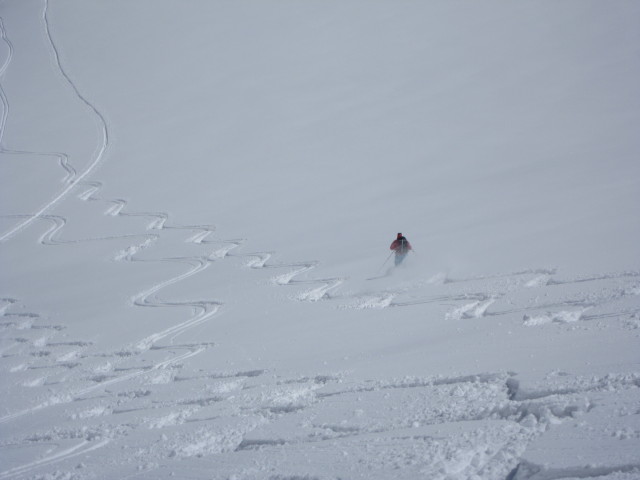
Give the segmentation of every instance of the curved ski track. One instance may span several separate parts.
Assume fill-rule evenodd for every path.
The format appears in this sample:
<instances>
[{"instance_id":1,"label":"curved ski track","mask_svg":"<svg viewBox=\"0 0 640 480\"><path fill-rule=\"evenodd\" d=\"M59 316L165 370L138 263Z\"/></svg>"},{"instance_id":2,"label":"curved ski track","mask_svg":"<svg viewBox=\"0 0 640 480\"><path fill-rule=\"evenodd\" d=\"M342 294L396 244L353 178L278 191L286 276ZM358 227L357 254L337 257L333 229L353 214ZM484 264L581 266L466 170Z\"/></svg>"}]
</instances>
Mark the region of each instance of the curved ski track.
<instances>
[{"instance_id":1,"label":"curved ski track","mask_svg":"<svg viewBox=\"0 0 640 480\"><path fill-rule=\"evenodd\" d=\"M44 153L10 149L6 148L4 144L4 136L10 109L10 104L1 83L0 84L0 99L3 107L0 119L0 154L17 155L33 155L45 157L55 157L58 161L59 165L65 170L66 176L62 181L67 184L71 183L77 174L75 169L70 165L68 155L63 153L58 153L54 152L48 153ZM0 68L0 78L3 77L14 55L14 48L6 33L3 20L0 16L0 37L7 46L9 54Z\"/></svg>"},{"instance_id":2,"label":"curved ski track","mask_svg":"<svg viewBox=\"0 0 640 480\"><path fill-rule=\"evenodd\" d=\"M74 92L77 97L89 110L98 121L101 138L99 146L86 168L81 173L77 173L74 168L69 165L68 158L65 154L36 152L14 152L2 150L6 153L28 153L34 155L49 156L56 157L63 168L67 171L66 186L35 213L27 216L24 220L0 236L0 242L4 242L20 231L28 226L38 218L68 196L73 189L93 172L102 161L109 144L109 134L106 120L102 113L97 109L95 105L84 96L67 73L61 61L59 52L52 37L48 16L49 0L44 0L44 7L42 15L47 39L58 71L65 81ZM9 47L10 54L2 69L3 74L13 56L13 47L7 36L3 25L2 30L2 38ZM3 134L8 114L9 104L3 91L2 98L4 110L0 134L0 139Z\"/></svg>"}]
</instances>

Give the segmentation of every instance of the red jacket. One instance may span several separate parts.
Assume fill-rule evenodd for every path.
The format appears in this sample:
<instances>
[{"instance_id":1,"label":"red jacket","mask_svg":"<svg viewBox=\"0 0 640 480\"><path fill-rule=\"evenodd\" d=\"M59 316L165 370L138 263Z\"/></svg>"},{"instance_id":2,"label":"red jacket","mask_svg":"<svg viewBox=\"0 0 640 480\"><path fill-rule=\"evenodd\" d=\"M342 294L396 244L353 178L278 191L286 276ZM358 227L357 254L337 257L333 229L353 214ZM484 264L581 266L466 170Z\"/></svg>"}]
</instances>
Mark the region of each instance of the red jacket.
<instances>
[{"instance_id":1,"label":"red jacket","mask_svg":"<svg viewBox=\"0 0 640 480\"><path fill-rule=\"evenodd\" d=\"M395 251L397 255L398 254L402 254L406 253L412 249L411 245L407 239L403 236L398 238L391 243L390 249Z\"/></svg>"}]
</instances>

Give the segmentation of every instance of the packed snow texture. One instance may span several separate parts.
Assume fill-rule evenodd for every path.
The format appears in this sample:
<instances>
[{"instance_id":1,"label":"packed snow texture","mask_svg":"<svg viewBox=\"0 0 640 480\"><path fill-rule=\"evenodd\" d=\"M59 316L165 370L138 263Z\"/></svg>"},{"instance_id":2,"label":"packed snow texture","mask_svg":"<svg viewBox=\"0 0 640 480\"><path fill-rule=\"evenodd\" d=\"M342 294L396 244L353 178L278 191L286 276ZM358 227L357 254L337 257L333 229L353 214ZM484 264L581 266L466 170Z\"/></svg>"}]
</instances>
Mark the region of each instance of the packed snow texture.
<instances>
[{"instance_id":1,"label":"packed snow texture","mask_svg":"<svg viewBox=\"0 0 640 480\"><path fill-rule=\"evenodd\" d=\"M0 479L340 479L543 480L595 478L617 480L640 479L640 94L640 3L634 1L404 2L377 0L188 1L6 0L0 4L0 244L2 259L0 294ZM401 230L415 247L400 267L393 267L389 245Z\"/></svg>"}]
</instances>

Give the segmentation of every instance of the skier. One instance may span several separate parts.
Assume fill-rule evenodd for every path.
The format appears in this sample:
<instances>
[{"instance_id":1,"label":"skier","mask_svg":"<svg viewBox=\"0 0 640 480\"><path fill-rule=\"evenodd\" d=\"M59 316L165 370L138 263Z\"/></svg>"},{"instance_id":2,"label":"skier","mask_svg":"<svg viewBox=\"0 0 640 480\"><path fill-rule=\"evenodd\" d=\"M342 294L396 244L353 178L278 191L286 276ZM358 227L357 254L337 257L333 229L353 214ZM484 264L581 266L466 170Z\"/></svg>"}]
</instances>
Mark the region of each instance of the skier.
<instances>
[{"instance_id":1,"label":"skier","mask_svg":"<svg viewBox=\"0 0 640 480\"><path fill-rule=\"evenodd\" d=\"M392 243L390 247L391 250L395 251L395 264L396 266L400 265L410 250L412 250L411 244L409 242L402 234L403 233L398 233L396 239Z\"/></svg>"}]
</instances>

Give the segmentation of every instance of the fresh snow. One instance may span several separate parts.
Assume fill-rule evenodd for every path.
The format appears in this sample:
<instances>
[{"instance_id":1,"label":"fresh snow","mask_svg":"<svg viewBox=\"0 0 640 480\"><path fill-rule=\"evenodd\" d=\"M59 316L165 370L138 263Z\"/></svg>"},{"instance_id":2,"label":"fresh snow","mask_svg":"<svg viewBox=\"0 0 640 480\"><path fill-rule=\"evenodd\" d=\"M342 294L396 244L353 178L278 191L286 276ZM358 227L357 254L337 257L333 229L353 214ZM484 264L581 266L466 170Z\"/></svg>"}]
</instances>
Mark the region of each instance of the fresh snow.
<instances>
[{"instance_id":1,"label":"fresh snow","mask_svg":"<svg viewBox=\"0 0 640 480\"><path fill-rule=\"evenodd\" d=\"M379 0L188 1L6 0L0 4L0 245L2 256L0 295L0 479L341 479L544 480L594 478L617 480L640 479L640 136L640 2L620 0L402 2ZM396 269L387 247L401 230L416 250Z\"/></svg>"}]
</instances>

